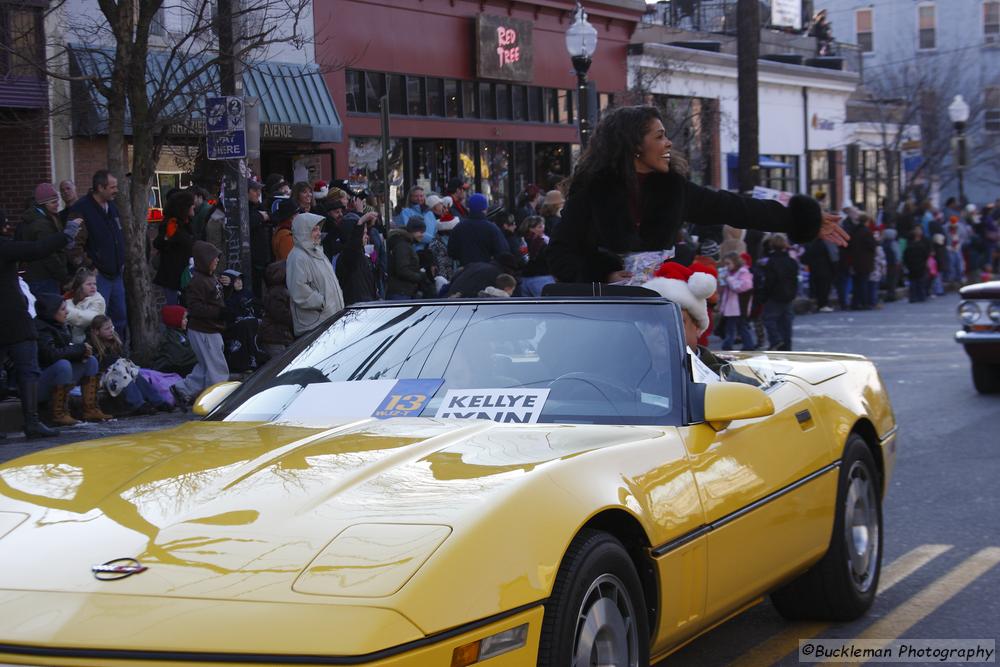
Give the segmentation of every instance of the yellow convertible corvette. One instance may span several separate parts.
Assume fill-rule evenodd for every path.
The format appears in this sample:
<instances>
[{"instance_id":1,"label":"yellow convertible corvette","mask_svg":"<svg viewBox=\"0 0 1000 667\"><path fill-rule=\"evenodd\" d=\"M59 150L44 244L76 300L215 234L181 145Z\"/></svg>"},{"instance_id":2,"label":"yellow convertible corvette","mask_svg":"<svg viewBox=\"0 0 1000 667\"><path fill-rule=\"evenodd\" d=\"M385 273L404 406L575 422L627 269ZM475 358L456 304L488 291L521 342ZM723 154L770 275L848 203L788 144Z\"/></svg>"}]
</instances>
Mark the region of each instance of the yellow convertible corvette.
<instances>
[{"instance_id":1,"label":"yellow convertible corvette","mask_svg":"<svg viewBox=\"0 0 1000 667\"><path fill-rule=\"evenodd\" d=\"M853 619L868 610L877 589L882 551L882 500L894 462L896 425L883 385L873 364L857 356L783 353L740 355L722 370L726 381L693 383L677 306L660 297L607 297L393 302L349 308L241 385L217 385L198 399L207 419L164 431L54 448L0 466L0 664L133 666L200 665L640 666L660 658L766 595L789 618Z\"/></svg>"}]
</instances>

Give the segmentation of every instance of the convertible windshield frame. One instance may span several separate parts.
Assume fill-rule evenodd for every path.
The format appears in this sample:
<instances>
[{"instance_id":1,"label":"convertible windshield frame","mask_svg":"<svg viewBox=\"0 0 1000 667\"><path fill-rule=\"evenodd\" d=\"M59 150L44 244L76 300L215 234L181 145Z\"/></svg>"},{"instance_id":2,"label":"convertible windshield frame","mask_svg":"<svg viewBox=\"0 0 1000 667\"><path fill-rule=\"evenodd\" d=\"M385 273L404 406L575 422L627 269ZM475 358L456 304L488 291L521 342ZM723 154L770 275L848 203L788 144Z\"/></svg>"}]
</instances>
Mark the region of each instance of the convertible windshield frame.
<instances>
[{"instance_id":1,"label":"convertible windshield frame","mask_svg":"<svg viewBox=\"0 0 1000 667\"><path fill-rule=\"evenodd\" d=\"M529 314L534 308L550 316L571 317L572 311L558 312L568 307L581 309L581 313L592 307L606 314L609 310L600 306L625 306L629 308L655 308L658 312L633 318L596 318L601 321L626 323L632 321L637 324L662 321L664 327L663 340L665 347L657 364L668 373L669 399L673 406L665 416L662 425L680 425L687 422L689 415L688 401L689 379L679 308L674 303L660 297L640 297L575 296L498 299L431 299L360 303L340 311L308 335L297 341L286 351L263 366L207 416L205 420L218 421L225 420L253 396L276 385L275 380L284 374L298 371L323 373L313 365L288 368L337 322L351 313L384 309L400 310L400 315L365 333L359 340L396 328L395 338L422 321L418 319L411 325L399 330L399 324L417 315L421 309L428 309L435 318L442 320L438 334L449 329L451 324L443 309L463 309L468 315L465 327L485 306L495 312L508 308L516 315ZM347 377L331 379L335 381L372 379L368 374L381 355L381 344ZM632 424L632 415L619 413L622 424ZM545 423L581 423L579 418ZM650 424L648 420L636 417L636 424ZM604 423L596 415L594 423ZM460 326L460 339L466 331ZM434 416L429 412L421 416Z\"/></svg>"}]
</instances>

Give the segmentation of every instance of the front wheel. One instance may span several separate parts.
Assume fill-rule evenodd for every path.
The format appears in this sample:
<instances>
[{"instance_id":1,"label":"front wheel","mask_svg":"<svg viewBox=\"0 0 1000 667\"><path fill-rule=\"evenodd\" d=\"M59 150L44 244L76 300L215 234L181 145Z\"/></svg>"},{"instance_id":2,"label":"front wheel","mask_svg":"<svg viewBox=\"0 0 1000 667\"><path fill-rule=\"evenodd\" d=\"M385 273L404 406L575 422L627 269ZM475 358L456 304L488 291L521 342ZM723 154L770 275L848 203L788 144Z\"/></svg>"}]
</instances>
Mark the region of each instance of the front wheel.
<instances>
[{"instance_id":1,"label":"front wheel","mask_svg":"<svg viewBox=\"0 0 1000 667\"><path fill-rule=\"evenodd\" d=\"M564 558L549 600L546 604L537 665L544 667L589 667L593 665L613 665L617 667L641 667L649 663L649 634L644 595L637 572L626 550L618 540L606 533L587 530L577 536L571 544Z\"/></svg>"},{"instance_id":2,"label":"front wheel","mask_svg":"<svg viewBox=\"0 0 1000 667\"><path fill-rule=\"evenodd\" d=\"M870 607L874 600L880 574L883 537L880 481L872 454L865 442L858 434L852 434L846 444L840 471L834 527L828 551L822 559L808 571L771 595L772 603L785 618L837 621L850 621L862 616Z\"/></svg>"},{"instance_id":3,"label":"front wheel","mask_svg":"<svg viewBox=\"0 0 1000 667\"><path fill-rule=\"evenodd\" d=\"M1000 393L1000 365L977 362L972 362L972 371L974 386L979 393L985 394Z\"/></svg>"}]
</instances>

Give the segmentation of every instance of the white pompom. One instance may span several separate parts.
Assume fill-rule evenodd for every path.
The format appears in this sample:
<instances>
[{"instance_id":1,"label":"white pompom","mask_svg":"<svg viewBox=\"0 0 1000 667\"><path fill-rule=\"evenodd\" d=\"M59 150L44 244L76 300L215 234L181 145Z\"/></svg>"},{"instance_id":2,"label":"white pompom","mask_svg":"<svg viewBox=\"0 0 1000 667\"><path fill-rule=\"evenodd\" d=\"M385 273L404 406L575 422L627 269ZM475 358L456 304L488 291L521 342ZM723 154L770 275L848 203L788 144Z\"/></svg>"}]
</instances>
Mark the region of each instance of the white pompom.
<instances>
[{"instance_id":1,"label":"white pompom","mask_svg":"<svg viewBox=\"0 0 1000 667\"><path fill-rule=\"evenodd\" d=\"M706 299L712 295L716 290L717 286L717 281L715 277L707 273L698 271L693 273L688 281L688 286L692 294L699 299Z\"/></svg>"}]
</instances>

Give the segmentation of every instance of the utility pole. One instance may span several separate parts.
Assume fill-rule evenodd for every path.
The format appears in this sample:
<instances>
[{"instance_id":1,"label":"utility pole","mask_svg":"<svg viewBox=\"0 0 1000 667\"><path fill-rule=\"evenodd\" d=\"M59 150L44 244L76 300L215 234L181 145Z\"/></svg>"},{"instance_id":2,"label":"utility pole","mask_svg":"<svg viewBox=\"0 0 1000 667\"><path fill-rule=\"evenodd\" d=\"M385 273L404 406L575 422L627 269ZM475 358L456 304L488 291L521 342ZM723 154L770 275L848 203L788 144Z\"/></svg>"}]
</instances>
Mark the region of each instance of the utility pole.
<instances>
[{"instance_id":1,"label":"utility pole","mask_svg":"<svg viewBox=\"0 0 1000 667\"><path fill-rule=\"evenodd\" d=\"M252 284L251 269L247 173L246 158L225 160L223 200L226 214L226 247L220 249L228 267L238 270L244 274L244 285ZM238 48L234 27L234 3L239 0L218 0L217 28L221 93L225 96L242 96L242 65L236 55Z\"/></svg>"},{"instance_id":2,"label":"utility pole","mask_svg":"<svg viewBox=\"0 0 1000 667\"><path fill-rule=\"evenodd\" d=\"M738 120L739 146L738 165L739 185L741 192L750 192L759 182L759 142L758 67L760 32L760 6L758 0L738 0L737 8L738 64Z\"/></svg>"}]
</instances>

